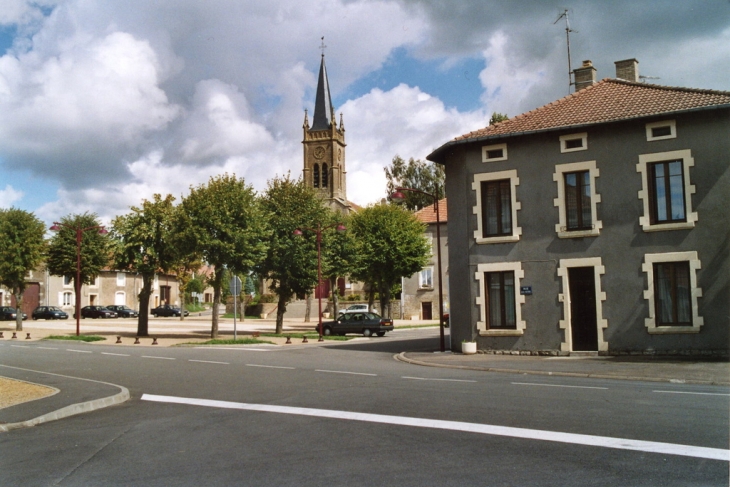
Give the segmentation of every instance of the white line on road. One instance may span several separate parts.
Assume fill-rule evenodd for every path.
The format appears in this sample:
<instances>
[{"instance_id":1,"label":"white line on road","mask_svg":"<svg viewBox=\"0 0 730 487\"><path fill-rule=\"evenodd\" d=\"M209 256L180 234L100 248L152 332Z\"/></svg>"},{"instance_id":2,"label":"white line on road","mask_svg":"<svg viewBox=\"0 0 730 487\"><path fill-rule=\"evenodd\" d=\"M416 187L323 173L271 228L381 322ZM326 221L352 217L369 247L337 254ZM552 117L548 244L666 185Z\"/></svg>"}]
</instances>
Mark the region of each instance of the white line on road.
<instances>
[{"instance_id":1,"label":"white line on road","mask_svg":"<svg viewBox=\"0 0 730 487\"><path fill-rule=\"evenodd\" d=\"M697 392L675 391L669 391L655 390L652 392L657 393L682 394L701 395L724 396L730 396L730 394L718 393L711 393Z\"/></svg>"},{"instance_id":2,"label":"white line on road","mask_svg":"<svg viewBox=\"0 0 730 487\"><path fill-rule=\"evenodd\" d=\"M27 346L15 345L11 345L11 347L22 348L30 348Z\"/></svg>"},{"instance_id":3,"label":"white line on road","mask_svg":"<svg viewBox=\"0 0 730 487\"><path fill-rule=\"evenodd\" d=\"M428 378L415 377L403 376L402 379L416 380L431 381L441 381L460 382L464 382L475 383L478 381L472 380L468 380L450 379Z\"/></svg>"},{"instance_id":4,"label":"white line on road","mask_svg":"<svg viewBox=\"0 0 730 487\"><path fill-rule=\"evenodd\" d=\"M39 346L36 348L40 349L51 350L58 350L58 348L48 347Z\"/></svg>"},{"instance_id":5,"label":"white line on road","mask_svg":"<svg viewBox=\"0 0 730 487\"><path fill-rule=\"evenodd\" d=\"M214 364L220 364L229 365L229 363L227 362L212 361L200 360L189 359L188 361L191 362L207 363Z\"/></svg>"},{"instance_id":6,"label":"white line on road","mask_svg":"<svg viewBox=\"0 0 730 487\"><path fill-rule=\"evenodd\" d=\"M92 351L80 350L70 349L66 349L66 351L80 353L93 353Z\"/></svg>"},{"instance_id":7,"label":"white line on road","mask_svg":"<svg viewBox=\"0 0 730 487\"><path fill-rule=\"evenodd\" d=\"M539 386L552 387L573 388L586 389L590 389L609 390L605 387L581 386L564 385L556 384L551 384L533 383L511 382L511 384L516 385Z\"/></svg>"},{"instance_id":8,"label":"white line on road","mask_svg":"<svg viewBox=\"0 0 730 487\"><path fill-rule=\"evenodd\" d=\"M106 355L117 356L121 356L128 357L131 355L125 354L114 353L106 352L101 352L101 354Z\"/></svg>"},{"instance_id":9,"label":"white line on road","mask_svg":"<svg viewBox=\"0 0 730 487\"><path fill-rule=\"evenodd\" d=\"M730 450L666 443L587 435L481 424L374 414L343 411L243 403L143 394L141 399L149 401L264 412L309 416L321 418L339 419L405 426L439 429L526 439L548 441L571 444L683 456L715 460L730 461Z\"/></svg>"},{"instance_id":10,"label":"white line on road","mask_svg":"<svg viewBox=\"0 0 730 487\"><path fill-rule=\"evenodd\" d=\"M333 373L340 374L358 375L367 376L377 376L377 374L367 373L361 373L345 371L337 371L329 370L315 369L315 372Z\"/></svg>"},{"instance_id":11,"label":"white line on road","mask_svg":"<svg viewBox=\"0 0 730 487\"><path fill-rule=\"evenodd\" d=\"M152 356L140 356L143 358L160 359L171 360L175 360L175 358L168 357Z\"/></svg>"},{"instance_id":12,"label":"white line on road","mask_svg":"<svg viewBox=\"0 0 730 487\"><path fill-rule=\"evenodd\" d=\"M280 369L284 369L295 370L295 367L277 366L266 365L252 364L246 364L246 366L252 367L271 368Z\"/></svg>"}]
</instances>

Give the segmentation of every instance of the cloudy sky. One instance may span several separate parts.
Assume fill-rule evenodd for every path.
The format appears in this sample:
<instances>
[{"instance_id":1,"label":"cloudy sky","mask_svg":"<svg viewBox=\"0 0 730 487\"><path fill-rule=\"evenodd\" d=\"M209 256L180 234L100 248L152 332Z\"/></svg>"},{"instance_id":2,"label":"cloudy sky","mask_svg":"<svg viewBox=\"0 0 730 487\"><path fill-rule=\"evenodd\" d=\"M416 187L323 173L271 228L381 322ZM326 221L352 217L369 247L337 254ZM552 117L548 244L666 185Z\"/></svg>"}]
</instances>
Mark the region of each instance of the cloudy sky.
<instances>
[{"instance_id":1,"label":"cloudy sky","mask_svg":"<svg viewBox=\"0 0 730 487\"><path fill-rule=\"evenodd\" d=\"M265 0L0 0L0 206L26 208L48 222L70 213L95 212L106 222L155 193L185 195L190 185L205 183L212 174L234 173L262 191L270 178L290 172L299 177L302 167L302 125L305 108L312 111L322 35L334 106L343 114L347 140L348 199L364 206L385 196L384 168L396 154L420 159L452 137L485 126L492 111L516 115L569 94L564 19L554 23L565 8L569 8L572 66L591 58L600 78L615 76L614 61L637 57L641 74L662 85L730 90L730 1L610 0L559 2L548 0Z\"/></svg>"}]
</instances>

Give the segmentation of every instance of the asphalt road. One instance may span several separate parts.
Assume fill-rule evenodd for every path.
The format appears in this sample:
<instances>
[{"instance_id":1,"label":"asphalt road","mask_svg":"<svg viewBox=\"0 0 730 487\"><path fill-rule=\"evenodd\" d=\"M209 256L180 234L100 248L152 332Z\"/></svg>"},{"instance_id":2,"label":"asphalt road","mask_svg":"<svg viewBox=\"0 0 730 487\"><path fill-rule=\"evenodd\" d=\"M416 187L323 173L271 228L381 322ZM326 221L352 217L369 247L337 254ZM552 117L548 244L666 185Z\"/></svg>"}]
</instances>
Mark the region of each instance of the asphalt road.
<instances>
[{"instance_id":1,"label":"asphalt road","mask_svg":"<svg viewBox=\"0 0 730 487\"><path fill-rule=\"evenodd\" d=\"M1 364L120 384L128 388L133 398L124 404L30 428L0 434L0 486L104 486L108 485L181 486L275 485L318 486L429 486L433 485L556 486L728 486L728 461L712 459L713 452L729 449L730 388L720 387L512 375L416 366L393 361L393 353L438 348L436 329L400 331L387 336L325 346L293 345L285 347L207 348L123 348L95 345L38 344L0 348Z\"/></svg>"}]
</instances>

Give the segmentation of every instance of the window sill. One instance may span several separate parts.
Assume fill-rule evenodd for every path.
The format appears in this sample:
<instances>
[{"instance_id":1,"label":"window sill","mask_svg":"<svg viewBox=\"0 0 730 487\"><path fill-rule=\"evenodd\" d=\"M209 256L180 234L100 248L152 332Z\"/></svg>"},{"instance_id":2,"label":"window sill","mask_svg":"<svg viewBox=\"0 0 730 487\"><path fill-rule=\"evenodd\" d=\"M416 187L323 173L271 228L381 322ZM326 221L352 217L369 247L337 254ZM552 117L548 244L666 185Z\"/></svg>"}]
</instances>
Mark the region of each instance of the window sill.
<instances>
[{"instance_id":1,"label":"window sill","mask_svg":"<svg viewBox=\"0 0 730 487\"><path fill-rule=\"evenodd\" d=\"M508 329L492 329L490 330L479 330L479 335L482 336L524 336L524 330Z\"/></svg>"},{"instance_id":2,"label":"window sill","mask_svg":"<svg viewBox=\"0 0 730 487\"><path fill-rule=\"evenodd\" d=\"M577 238L591 237L595 237L600 235L600 231L597 229L591 229L589 230L563 231L557 232L557 236L562 239Z\"/></svg>"},{"instance_id":3,"label":"window sill","mask_svg":"<svg viewBox=\"0 0 730 487\"><path fill-rule=\"evenodd\" d=\"M483 238L485 237L475 239L477 244L487 244L504 243L508 243L517 242L521 239L519 235L510 235L506 236L491 237Z\"/></svg>"},{"instance_id":4,"label":"window sill","mask_svg":"<svg viewBox=\"0 0 730 487\"><path fill-rule=\"evenodd\" d=\"M694 221L688 221L686 222L671 223L655 224L643 224L642 227L644 232L670 231L673 230L683 230L692 229L696 226Z\"/></svg>"},{"instance_id":5,"label":"window sill","mask_svg":"<svg viewBox=\"0 0 730 487\"><path fill-rule=\"evenodd\" d=\"M649 334L678 334L699 333L700 331L699 326L661 326L657 327L649 327L647 330Z\"/></svg>"}]
</instances>

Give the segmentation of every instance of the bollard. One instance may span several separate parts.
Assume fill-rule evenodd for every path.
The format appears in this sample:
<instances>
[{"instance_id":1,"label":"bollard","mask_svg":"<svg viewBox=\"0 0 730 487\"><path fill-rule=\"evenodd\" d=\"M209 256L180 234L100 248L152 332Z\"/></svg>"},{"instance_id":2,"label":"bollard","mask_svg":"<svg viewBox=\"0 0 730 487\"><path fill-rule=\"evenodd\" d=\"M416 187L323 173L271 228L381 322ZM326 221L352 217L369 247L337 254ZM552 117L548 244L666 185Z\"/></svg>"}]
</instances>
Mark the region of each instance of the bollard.
<instances>
[{"instance_id":1,"label":"bollard","mask_svg":"<svg viewBox=\"0 0 730 487\"><path fill-rule=\"evenodd\" d=\"M291 341L291 337L289 336L287 336L287 340L286 340L285 344L289 344L293 343Z\"/></svg>"},{"instance_id":2,"label":"bollard","mask_svg":"<svg viewBox=\"0 0 730 487\"><path fill-rule=\"evenodd\" d=\"M12 339L17 339L17 335L16 332L13 332Z\"/></svg>"},{"instance_id":3,"label":"bollard","mask_svg":"<svg viewBox=\"0 0 730 487\"><path fill-rule=\"evenodd\" d=\"M134 344L140 344L139 337L135 337L135 341Z\"/></svg>"},{"instance_id":4,"label":"bollard","mask_svg":"<svg viewBox=\"0 0 730 487\"><path fill-rule=\"evenodd\" d=\"M0 331L0 339L3 339L4 337L3 333L4 332Z\"/></svg>"},{"instance_id":5,"label":"bollard","mask_svg":"<svg viewBox=\"0 0 730 487\"><path fill-rule=\"evenodd\" d=\"M320 335L318 341L319 342L324 342L324 340L323 336Z\"/></svg>"},{"instance_id":6,"label":"bollard","mask_svg":"<svg viewBox=\"0 0 730 487\"><path fill-rule=\"evenodd\" d=\"M157 340L157 338L153 338L152 346L153 345L158 345Z\"/></svg>"},{"instance_id":7,"label":"bollard","mask_svg":"<svg viewBox=\"0 0 730 487\"><path fill-rule=\"evenodd\" d=\"M304 336L303 339L302 343L308 343L308 340L306 336Z\"/></svg>"},{"instance_id":8,"label":"bollard","mask_svg":"<svg viewBox=\"0 0 730 487\"><path fill-rule=\"evenodd\" d=\"M26 339L31 339L31 334L29 333L27 333Z\"/></svg>"},{"instance_id":9,"label":"bollard","mask_svg":"<svg viewBox=\"0 0 730 487\"><path fill-rule=\"evenodd\" d=\"M121 336L117 336L117 339L115 343L117 344L121 344L122 343L121 338Z\"/></svg>"}]
</instances>

